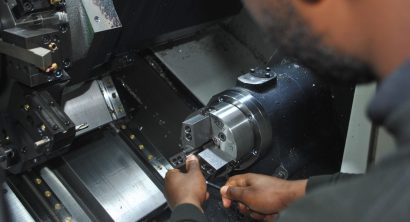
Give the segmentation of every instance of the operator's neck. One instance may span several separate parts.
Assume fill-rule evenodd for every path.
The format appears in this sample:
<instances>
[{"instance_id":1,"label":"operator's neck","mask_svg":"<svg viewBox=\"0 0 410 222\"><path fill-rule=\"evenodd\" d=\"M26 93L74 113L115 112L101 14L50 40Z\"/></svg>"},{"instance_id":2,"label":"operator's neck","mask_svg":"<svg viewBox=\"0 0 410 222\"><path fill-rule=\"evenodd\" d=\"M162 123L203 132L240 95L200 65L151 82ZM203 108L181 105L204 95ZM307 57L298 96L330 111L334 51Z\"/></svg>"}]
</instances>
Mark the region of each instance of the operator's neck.
<instances>
[{"instance_id":1,"label":"operator's neck","mask_svg":"<svg viewBox=\"0 0 410 222\"><path fill-rule=\"evenodd\" d=\"M388 43L384 45L380 45L376 53L371 60L380 78L383 79L387 77L391 74L404 63L410 60L410 35L405 35L408 39L404 42L398 41L393 39ZM409 28L410 30L410 25Z\"/></svg>"},{"instance_id":2,"label":"operator's neck","mask_svg":"<svg viewBox=\"0 0 410 222\"><path fill-rule=\"evenodd\" d=\"M406 1L391 0L386 8L386 4L382 4L385 8L379 8L375 11L373 11L372 21L368 20L369 28L368 36L369 42L369 49L368 54L369 62L371 62L382 80L394 72L397 68L408 60L410 60L410 13L408 13L408 8L410 8L410 2ZM377 15L373 15L378 12L381 12Z\"/></svg>"}]
</instances>

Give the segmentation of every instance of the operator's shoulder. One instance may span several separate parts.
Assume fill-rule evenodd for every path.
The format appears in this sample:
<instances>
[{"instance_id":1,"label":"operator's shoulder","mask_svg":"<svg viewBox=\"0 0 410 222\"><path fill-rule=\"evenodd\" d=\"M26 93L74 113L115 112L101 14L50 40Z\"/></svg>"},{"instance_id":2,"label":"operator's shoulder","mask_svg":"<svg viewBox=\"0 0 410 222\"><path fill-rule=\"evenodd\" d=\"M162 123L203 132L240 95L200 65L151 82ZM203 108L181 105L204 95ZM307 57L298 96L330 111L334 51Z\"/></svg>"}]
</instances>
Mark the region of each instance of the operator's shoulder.
<instances>
[{"instance_id":1,"label":"operator's shoulder","mask_svg":"<svg viewBox=\"0 0 410 222\"><path fill-rule=\"evenodd\" d=\"M410 161L402 161L398 160L397 163L389 162L383 167L379 167L373 170L368 174L336 185L317 190L309 194L304 198L290 206L289 209L281 213L279 221L315 221L315 222L328 221L408 221L410 217L410 189L407 188L410 184Z\"/></svg>"}]
</instances>

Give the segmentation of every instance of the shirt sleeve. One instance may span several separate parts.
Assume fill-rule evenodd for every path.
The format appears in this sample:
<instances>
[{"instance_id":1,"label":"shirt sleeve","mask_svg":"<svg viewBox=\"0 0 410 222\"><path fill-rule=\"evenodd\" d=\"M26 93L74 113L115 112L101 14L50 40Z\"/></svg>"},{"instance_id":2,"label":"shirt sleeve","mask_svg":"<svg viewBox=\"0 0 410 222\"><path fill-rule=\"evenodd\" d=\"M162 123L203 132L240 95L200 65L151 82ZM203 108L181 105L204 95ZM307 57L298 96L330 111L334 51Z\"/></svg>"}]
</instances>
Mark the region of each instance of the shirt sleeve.
<instances>
[{"instance_id":1,"label":"shirt sleeve","mask_svg":"<svg viewBox=\"0 0 410 222\"><path fill-rule=\"evenodd\" d=\"M361 174L359 174L358 174L336 173L338 174L328 175L314 176L309 178L307 183L306 192L309 193L321 187L332 185L358 177Z\"/></svg>"},{"instance_id":2,"label":"shirt sleeve","mask_svg":"<svg viewBox=\"0 0 410 222\"><path fill-rule=\"evenodd\" d=\"M195 206L191 204L182 204L178 206L177 206L172 213L170 220L170 222L206 222L207 220L205 216L198 207Z\"/></svg>"}]
</instances>

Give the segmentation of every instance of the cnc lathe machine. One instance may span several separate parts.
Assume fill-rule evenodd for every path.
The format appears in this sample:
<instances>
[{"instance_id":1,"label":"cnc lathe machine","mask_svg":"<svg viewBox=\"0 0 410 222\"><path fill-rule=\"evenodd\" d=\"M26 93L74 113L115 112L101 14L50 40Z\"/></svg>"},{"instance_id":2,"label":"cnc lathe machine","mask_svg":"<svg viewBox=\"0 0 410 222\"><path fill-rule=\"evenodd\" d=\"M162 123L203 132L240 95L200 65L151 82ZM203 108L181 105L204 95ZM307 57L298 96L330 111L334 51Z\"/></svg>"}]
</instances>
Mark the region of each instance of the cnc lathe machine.
<instances>
[{"instance_id":1,"label":"cnc lathe machine","mask_svg":"<svg viewBox=\"0 0 410 222\"><path fill-rule=\"evenodd\" d=\"M145 221L167 221L170 212L163 194L163 179L168 169L184 167L186 155L194 154L199 157L203 174L212 183L222 185L230 175L247 172L261 173L291 180L322 174L338 172L341 167L355 88L329 85L323 82L293 59L283 57L269 38L252 20L238 0L149 0L129 1L107 0L0 0L0 168L5 176L2 195L6 205L10 221L61 221L66 222L109 221L122 222ZM249 221L234 209L223 209L218 189L210 188L211 197L204 208L209 221Z\"/></svg>"}]
</instances>

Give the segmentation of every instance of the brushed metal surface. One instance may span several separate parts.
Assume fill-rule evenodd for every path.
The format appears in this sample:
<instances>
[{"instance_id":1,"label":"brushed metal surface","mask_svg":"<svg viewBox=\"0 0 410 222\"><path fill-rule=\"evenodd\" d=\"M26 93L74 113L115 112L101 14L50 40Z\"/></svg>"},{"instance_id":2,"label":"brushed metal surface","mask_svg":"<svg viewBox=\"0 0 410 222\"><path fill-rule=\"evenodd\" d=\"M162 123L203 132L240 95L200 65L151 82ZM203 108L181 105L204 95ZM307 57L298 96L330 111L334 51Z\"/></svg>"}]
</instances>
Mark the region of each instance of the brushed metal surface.
<instances>
[{"instance_id":1,"label":"brushed metal surface","mask_svg":"<svg viewBox=\"0 0 410 222\"><path fill-rule=\"evenodd\" d=\"M126 114L119 96L110 76L107 76L100 80L97 80L81 85L77 88L65 94L63 100L64 112L69 116L76 126L85 125L84 129L77 132L76 136L78 136L118 119L123 118Z\"/></svg>"},{"instance_id":2,"label":"brushed metal surface","mask_svg":"<svg viewBox=\"0 0 410 222\"><path fill-rule=\"evenodd\" d=\"M52 53L50 50L40 47L29 49L28 50L3 41L0 38L0 53L5 54L12 57L36 66L36 67L40 68L44 70L48 68L52 63Z\"/></svg>"},{"instance_id":3,"label":"brushed metal surface","mask_svg":"<svg viewBox=\"0 0 410 222\"><path fill-rule=\"evenodd\" d=\"M162 193L126 150L128 148L124 141L117 135L106 132L100 139L93 142L82 147L81 152L74 152L69 154L64 158L67 163L75 173L79 180L107 212L114 221L119 222L125 222L138 221L167 202Z\"/></svg>"},{"instance_id":4,"label":"brushed metal surface","mask_svg":"<svg viewBox=\"0 0 410 222\"><path fill-rule=\"evenodd\" d=\"M92 221L74 198L67 189L52 171L48 167L44 167L40 172L42 177L50 188L51 188L53 192L61 201L64 207L69 211L72 216L72 222L92 222Z\"/></svg>"},{"instance_id":5,"label":"brushed metal surface","mask_svg":"<svg viewBox=\"0 0 410 222\"><path fill-rule=\"evenodd\" d=\"M247 72L251 68L260 66L264 66L265 63L258 58L244 45L233 36L219 27L211 28L207 35L201 37L195 41L191 41L165 48L154 49L156 55L164 64L193 94L204 106L212 96L234 86L237 80L237 77Z\"/></svg>"},{"instance_id":6,"label":"brushed metal surface","mask_svg":"<svg viewBox=\"0 0 410 222\"><path fill-rule=\"evenodd\" d=\"M82 87L86 88L82 93L81 95L76 95L71 98L64 98L64 111L71 119L75 125L86 124L88 125L88 128L78 132L77 135L80 135L103 125L112 121L113 120L100 89L99 85L97 81L93 81L90 85L85 85ZM71 95L68 96L71 97Z\"/></svg>"},{"instance_id":7,"label":"brushed metal surface","mask_svg":"<svg viewBox=\"0 0 410 222\"><path fill-rule=\"evenodd\" d=\"M3 184L4 199L8 206L10 219L10 222L35 222L35 221L20 201L14 193L7 184Z\"/></svg>"}]
</instances>

